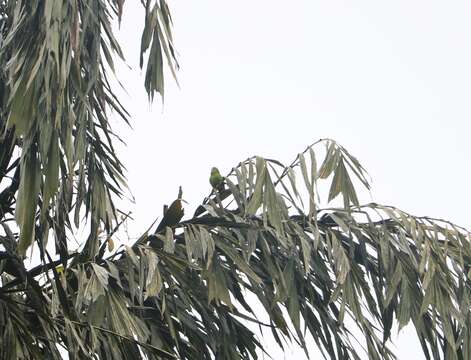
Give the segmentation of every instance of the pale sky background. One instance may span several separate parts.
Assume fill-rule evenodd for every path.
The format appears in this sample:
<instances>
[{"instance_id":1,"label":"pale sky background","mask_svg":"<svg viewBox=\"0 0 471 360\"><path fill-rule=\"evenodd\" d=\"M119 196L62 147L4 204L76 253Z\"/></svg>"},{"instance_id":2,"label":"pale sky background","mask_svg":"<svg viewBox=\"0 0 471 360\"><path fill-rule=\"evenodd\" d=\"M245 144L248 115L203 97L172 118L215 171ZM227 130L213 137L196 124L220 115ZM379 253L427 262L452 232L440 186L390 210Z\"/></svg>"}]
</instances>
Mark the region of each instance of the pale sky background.
<instances>
[{"instance_id":1,"label":"pale sky background","mask_svg":"<svg viewBox=\"0 0 471 360\"><path fill-rule=\"evenodd\" d=\"M123 161L127 167L129 184L136 201L132 207L136 221L129 230L133 236L141 232L162 212L162 205L175 199L180 184L189 209L193 209L209 191L208 177L211 166L218 166L225 174L241 160L256 154L289 162L309 144L320 138L329 137L338 141L361 160L373 179L372 197L375 202L394 205L413 214L446 218L471 229L468 207L471 201L470 177L471 59L471 1L380 0L322 1L307 0L169 1L174 20L174 33L180 61L179 88L167 76L164 107L158 100L150 107L144 91L142 75L138 68L138 52L144 12L138 1L126 1L120 35L130 69L120 68L119 75L128 92L124 100L132 116L133 130L122 130L128 145L122 152ZM413 332L405 330L395 343L399 360L424 359ZM302 352L294 347L283 355L268 338L267 344L275 360L305 358Z\"/></svg>"}]
</instances>

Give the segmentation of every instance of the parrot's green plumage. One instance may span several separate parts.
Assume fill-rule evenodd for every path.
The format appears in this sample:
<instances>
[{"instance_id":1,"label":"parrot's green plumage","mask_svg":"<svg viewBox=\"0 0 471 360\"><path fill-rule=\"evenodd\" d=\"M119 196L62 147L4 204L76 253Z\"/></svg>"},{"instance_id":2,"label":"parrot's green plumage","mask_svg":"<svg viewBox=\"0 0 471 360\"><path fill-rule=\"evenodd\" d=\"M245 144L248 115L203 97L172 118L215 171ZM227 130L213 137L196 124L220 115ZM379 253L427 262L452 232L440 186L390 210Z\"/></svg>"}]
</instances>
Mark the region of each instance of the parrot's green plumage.
<instances>
[{"instance_id":1,"label":"parrot's green plumage","mask_svg":"<svg viewBox=\"0 0 471 360\"><path fill-rule=\"evenodd\" d=\"M223 184L224 179L217 168L212 166L210 178L209 180L211 185L215 190L219 190Z\"/></svg>"}]
</instances>

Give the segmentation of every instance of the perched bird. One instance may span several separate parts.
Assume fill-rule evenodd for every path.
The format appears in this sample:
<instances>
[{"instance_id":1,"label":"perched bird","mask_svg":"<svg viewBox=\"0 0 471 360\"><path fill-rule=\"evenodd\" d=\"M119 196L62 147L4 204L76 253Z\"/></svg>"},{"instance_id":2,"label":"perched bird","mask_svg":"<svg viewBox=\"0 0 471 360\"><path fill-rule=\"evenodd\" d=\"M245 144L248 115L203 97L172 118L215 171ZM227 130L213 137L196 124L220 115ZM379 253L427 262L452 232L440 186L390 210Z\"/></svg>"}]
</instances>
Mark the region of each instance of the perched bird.
<instances>
[{"instance_id":1,"label":"perched bird","mask_svg":"<svg viewBox=\"0 0 471 360\"><path fill-rule=\"evenodd\" d=\"M178 224L184 215L184 210L182 204L182 199L175 199L170 206L165 208L163 218L156 229L156 233L158 233L167 227L172 227Z\"/></svg>"},{"instance_id":2,"label":"perched bird","mask_svg":"<svg viewBox=\"0 0 471 360\"><path fill-rule=\"evenodd\" d=\"M209 201L213 201L217 200L220 204L224 200L231 195L231 189L224 186L225 179L220 173L217 167L212 167L210 176L209 181L213 190L209 196L204 200L203 205L200 205L196 210L193 216L197 217L206 212L206 208L205 206Z\"/></svg>"},{"instance_id":3,"label":"perched bird","mask_svg":"<svg viewBox=\"0 0 471 360\"><path fill-rule=\"evenodd\" d=\"M180 222L184 215L184 211L182 203L185 200L182 200L182 189L180 185L177 199L173 201L170 207L164 206L164 215L155 232L158 233L165 229L167 226L172 228Z\"/></svg>"},{"instance_id":4,"label":"perched bird","mask_svg":"<svg viewBox=\"0 0 471 360\"><path fill-rule=\"evenodd\" d=\"M210 183L214 190L223 190L224 188L224 183L223 185L224 180L217 167L212 167L211 172L210 178L209 179Z\"/></svg>"}]
</instances>

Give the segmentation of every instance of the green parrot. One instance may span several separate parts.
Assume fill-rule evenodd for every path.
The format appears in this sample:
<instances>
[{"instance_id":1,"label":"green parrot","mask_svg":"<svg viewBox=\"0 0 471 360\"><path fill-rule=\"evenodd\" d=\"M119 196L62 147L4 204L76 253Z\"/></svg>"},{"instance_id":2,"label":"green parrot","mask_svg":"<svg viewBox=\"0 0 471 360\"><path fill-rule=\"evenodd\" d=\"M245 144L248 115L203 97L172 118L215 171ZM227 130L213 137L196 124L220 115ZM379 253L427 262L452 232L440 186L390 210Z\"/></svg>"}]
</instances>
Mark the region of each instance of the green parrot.
<instances>
[{"instance_id":1,"label":"green parrot","mask_svg":"<svg viewBox=\"0 0 471 360\"><path fill-rule=\"evenodd\" d=\"M222 187L222 190L224 186L223 184L224 178L220 173L217 167L212 167L211 172L210 178L209 179L210 183L214 190L221 190Z\"/></svg>"}]
</instances>

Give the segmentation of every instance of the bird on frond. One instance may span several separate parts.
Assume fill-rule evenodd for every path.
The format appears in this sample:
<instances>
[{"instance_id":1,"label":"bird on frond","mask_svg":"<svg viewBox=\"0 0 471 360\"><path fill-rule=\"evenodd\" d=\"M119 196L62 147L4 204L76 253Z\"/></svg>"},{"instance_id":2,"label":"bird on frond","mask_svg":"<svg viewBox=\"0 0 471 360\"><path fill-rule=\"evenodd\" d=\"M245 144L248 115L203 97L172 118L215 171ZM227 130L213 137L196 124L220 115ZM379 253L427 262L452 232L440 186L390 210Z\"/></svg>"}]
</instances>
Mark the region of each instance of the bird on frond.
<instances>
[{"instance_id":1,"label":"bird on frond","mask_svg":"<svg viewBox=\"0 0 471 360\"><path fill-rule=\"evenodd\" d=\"M224 190L224 178L220 173L217 167L212 167L210 176L209 181L214 191L218 191L220 192Z\"/></svg>"},{"instance_id":2,"label":"bird on frond","mask_svg":"<svg viewBox=\"0 0 471 360\"><path fill-rule=\"evenodd\" d=\"M182 198L182 190L180 185L177 199L173 201L170 207L164 206L164 215L155 232L158 233L168 227L172 228L180 222L184 215L184 211L182 202L185 202Z\"/></svg>"}]
</instances>

